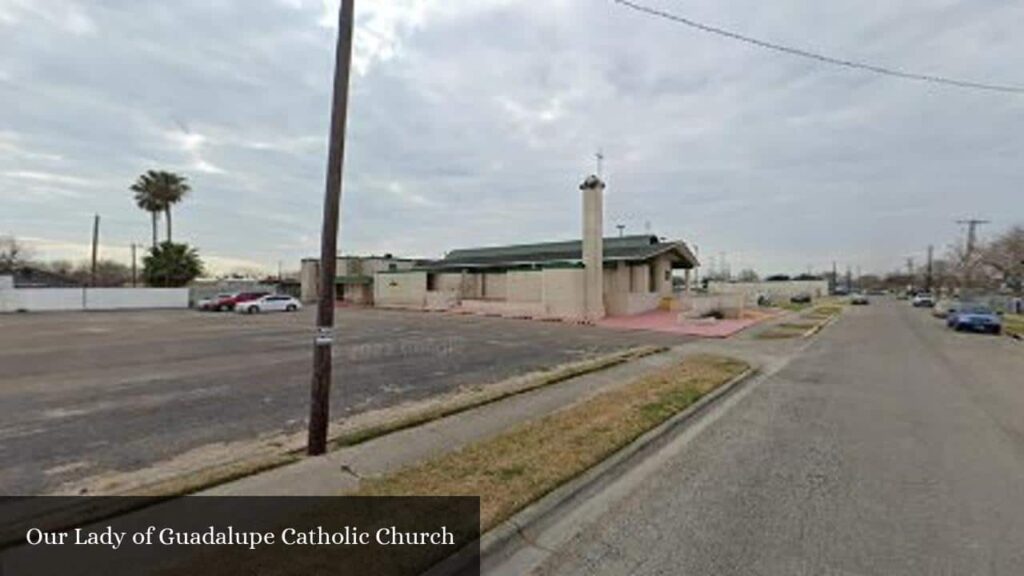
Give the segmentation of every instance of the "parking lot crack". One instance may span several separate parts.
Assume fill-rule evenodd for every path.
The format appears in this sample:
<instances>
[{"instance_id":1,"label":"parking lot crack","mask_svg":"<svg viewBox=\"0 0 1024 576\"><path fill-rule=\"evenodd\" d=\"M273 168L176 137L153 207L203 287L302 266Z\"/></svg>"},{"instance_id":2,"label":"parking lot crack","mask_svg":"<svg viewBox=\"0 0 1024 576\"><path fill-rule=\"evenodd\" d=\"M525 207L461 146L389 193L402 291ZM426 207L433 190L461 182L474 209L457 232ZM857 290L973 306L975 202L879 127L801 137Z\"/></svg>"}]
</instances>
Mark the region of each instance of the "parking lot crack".
<instances>
[{"instance_id":1,"label":"parking lot crack","mask_svg":"<svg viewBox=\"0 0 1024 576\"><path fill-rule=\"evenodd\" d=\"M358 473L349 465L342 463L339 469L342 473L347 474L353 477L357 480L362 481L363 477Z\"/></svg>"}]
</instances>

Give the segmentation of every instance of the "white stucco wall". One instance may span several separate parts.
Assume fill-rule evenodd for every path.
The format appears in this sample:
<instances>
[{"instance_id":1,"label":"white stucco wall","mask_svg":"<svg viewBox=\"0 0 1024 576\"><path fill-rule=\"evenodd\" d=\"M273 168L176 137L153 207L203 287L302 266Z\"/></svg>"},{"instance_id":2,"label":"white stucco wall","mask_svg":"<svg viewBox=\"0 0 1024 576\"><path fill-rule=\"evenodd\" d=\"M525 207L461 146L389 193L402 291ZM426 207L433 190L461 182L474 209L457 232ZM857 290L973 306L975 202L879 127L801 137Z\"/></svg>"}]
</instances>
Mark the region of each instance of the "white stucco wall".
<instances>
[{"instance_id":1,"label":"white stucco wall","mask_svg":"<svg viewBox=\"0 0 1024 576\"><path fill-rule=\"evenodd\" d=\"M460 298L476 292L476 278L472 275L466 274L465 276L460 272L454 273L437 273L435 276L435 291L452 294Z\"/></svg>"},{"instance_id":2,"label":"white stucco wall","mask_svg":"<svg viewBox=\"0 0 1024 576\"><path fill-rule=\"evenodd\" d=\"M33 311L63 311L145 309L183 309L189 307L189 288L14 288L12 283L0 280L0 312Z\"/></svg>"},{"instance_id":3,"label":"white stucco wall","mask_svg":"<svg viewBox=\"0 0 1024 576\"><path fill-rule=\"evenodd\" d=\"M673 296L671 276L671 261L669 257L664 255L656 258L653 264L655 266L656 274L655 280L656 284L653 291L658 293L661 297L668 297Z\"/></svg>"},{"instance_id":4,"label":"white stucco wall","mask_svg":"<svg viewBox=\"0 0 1024 576\"><path fill-rule=\"evenodd\" d=\"M583 318L585 313L583 300L585 276L583 268L550 268L542 270L542 299L545 305L546 316L576 320Z\"/></svg>"},{"instance_id":5,"label":"white stucco wall","mask_svg":"<svg viewBox=\"0 0 1024 576\"><path fill-rule=\"evenodd\" d=\"M0 275L0 312L14 310L16 310L16 296L14 293L13 277L6 275Z\"/></svg>"},{"instance_id":6,"label":"white stucco wall","mask_svg":"<svg viewBox=\"0 0 1024 576\"><path fill-rule=\"evenodd\" d=\"M319 279L319 261L306 259L301 262L300 277L300 300L305 303L317 302L319 289L318 283Z\"/></svg>"},{"instance_id":7,"label":"white stucco wall","mask_svg":"<svg viewBox=\"0 0 1024 576\"><path fill-rule=\"evenodd\" d=\"M374 288L374 297L375 305L385 307L397 307L424 308L426 304L426 276L426 272L400 272L396 273L380 272L375 275Z\"/></svg>"},{"instance_id":8,"label":"white stucco wall","mask_svg":"<svg viewBox=\"0 0 1024 576\"><path fill-rule=\"evenodd\" d=\"M487 273L480 275L481 288L480 297L487 300L505 300L507 296L507 282L506 273Z\"/></svg>"},{"instance_id":9,"label":"white stucco wall","mask_svg":"<svg viewBox=\"0 0 1024 576\"><path fill-rule=\"evenodd\" d=\"M639 293L650 291L648 275L648 264L631 265L629 268L632 279L632 291Z\"/></svg>"},{"instance_id":10,"label":"white stucco wall","mask_svg":"<svg viewBox=\"0 0 1024 576\"><path fill-rule=\"evenodd\" d=\"M543 272L538 270L534 271L511 271L507 273L506 282L507 301L511 302L540 302L542 298L543 286Z\"/></svg>"},{"instance_id":11,"label":"white stucco wall","mask_svg":"<svg viewBox=\"0 0 1024 576\"><path fill-rule=\"evenodd\" d=\"M189 304L189 288L87 288L85 292L85 308L91 310L141 309L145 308L187 308Z\"/></svg>"},{"instance_id":12,"label":"white stucco wall","mask_svg":"<svg viewBox=\"0 0 1024 576\"><path fill-rule=\"evenodd\" d=\"M643 264L630 266L624 263L605 268L605 304L608 315L614 316L633 315L656 309L664 298L673 296L671 281L671 260L666 257L661 257L649 264ZM656 275L654 289L650 287L649 276L650 266L654 266ZM633 291L630 290L632 276ZM667 281L666 271L669 275Z\"/></svg>"},{"instance_id":13,"label":"white stucco wall","mask_svg":"<svg viewBox=\"0 0 1024 576\"><path fill-rule=\"evenodd\" d=\"M808 281L754 282L739 282L733 283L712 281L708 283L708 293L713 294L742 294L750 298L755 298L760 294L778 298L786 298L806 292L816 298L828 295L828 280L810 280Z\"/></svg>"},{"instance_id":14,"label":"white stucco wall","mask_svg":"<svg viewBox=\"0 0 1024 576\"><path fill-rule=\"evenodd\" d=\"M742 293L722 294L699 294L685 293L678 296L674 307L679 313L679 318L700 318L716 311L722 314L727 318L740 318L746 307L752 304L756 305L756 302L750 302L752 298Z\"/></svg>"}]
</instances>

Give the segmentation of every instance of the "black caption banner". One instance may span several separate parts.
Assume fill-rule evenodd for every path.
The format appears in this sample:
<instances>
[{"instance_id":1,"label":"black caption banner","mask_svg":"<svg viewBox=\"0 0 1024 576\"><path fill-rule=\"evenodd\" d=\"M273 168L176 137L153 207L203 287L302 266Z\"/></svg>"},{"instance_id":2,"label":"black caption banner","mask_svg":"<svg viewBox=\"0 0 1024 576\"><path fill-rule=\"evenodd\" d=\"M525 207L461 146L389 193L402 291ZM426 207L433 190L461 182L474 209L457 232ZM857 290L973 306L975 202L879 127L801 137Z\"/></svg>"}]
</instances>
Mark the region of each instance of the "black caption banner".
<instances>
[{"instance_id":1,"label":"black caption banner","mask_svg":"<svg viewBox=\"0 0 1024 576\"><path fill-rule=\"evenodd\" d=\"M207 576L262 575L368 574L384 576L433 575L479 576L479 499L475 497L237 497L194 496L167 500L141 497L0 497L0 576L152 575L201 574Z\"/></svg>"}]
</instances>

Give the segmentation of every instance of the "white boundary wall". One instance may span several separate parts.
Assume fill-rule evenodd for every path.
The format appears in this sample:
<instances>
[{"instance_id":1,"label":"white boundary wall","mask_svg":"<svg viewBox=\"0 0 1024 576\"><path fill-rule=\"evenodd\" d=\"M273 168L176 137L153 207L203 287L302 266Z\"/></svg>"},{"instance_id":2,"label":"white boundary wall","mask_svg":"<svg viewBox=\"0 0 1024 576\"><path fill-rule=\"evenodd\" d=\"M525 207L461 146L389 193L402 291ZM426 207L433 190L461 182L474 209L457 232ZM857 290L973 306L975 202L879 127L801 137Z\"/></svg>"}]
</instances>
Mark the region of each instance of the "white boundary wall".
<instances>
[{"instance_id":1,"label":"white boundary wall","mask_svg":"<svg viewBox=\"0 0 1024 576\"><path fill-rule=\"evenodd\" d=\"M189 308L189 288L14 288L10 277L0 277L0 312L35 311L66 311L177 308Z\"/></svg>"},{"instance_id":2,"label":"white boundary wall","mask_svg":"<svg viewBox=\"0 0 1024 576\"><path fill-rule=\"evenodd\" d=\"M769 282L736 282L732 283L712 281L708 283L708 294L741 294L756 301L757 296L762 294L768 296L778 298L789 298L795 295L807 293L816 299L828 295L829 284L827 280L816 280L800 281L793 280L789 281Z\"/></svg>"}]
</instances>

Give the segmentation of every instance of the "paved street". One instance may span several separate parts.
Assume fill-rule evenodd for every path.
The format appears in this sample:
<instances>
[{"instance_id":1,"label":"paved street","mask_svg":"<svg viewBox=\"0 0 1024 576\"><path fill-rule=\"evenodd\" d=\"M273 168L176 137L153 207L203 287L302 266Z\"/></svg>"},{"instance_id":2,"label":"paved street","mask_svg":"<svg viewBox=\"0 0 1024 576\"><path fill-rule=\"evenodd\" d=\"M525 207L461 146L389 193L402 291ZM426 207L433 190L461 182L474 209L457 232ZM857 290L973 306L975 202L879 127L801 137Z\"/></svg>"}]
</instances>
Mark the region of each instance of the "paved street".
<instances>
[{"instance_id":1,"label":"paved street","mask_svg":"<svg viewBox=\"0 0 1024 576\"><path fill-rule=\"evenodd\" d=\"M668 457L554 554L538 572L545 574L842 575L903 575L1024 574L1024 346L1010 339L951 333L924 310L913 310L904 302L889 301L850 310L786 368L744 392L734 405L691 439L670 444Z\"/></svg>"},{"instance_id":2,"label":"paved street","mask_svg":"<svg viewBox=\"0 0 1024 576\"><path fill-rule=\"evenodd\" d=\"M253 438L261 434L303 430L308 406L313 324L311 309L295 314L245 316L181 311L0 315L0 495L35 494L53 490L68 482L116 471L132 471L214 443ZM331 396L336 417L435 395L467 385L484 384L526 372L638 344L679 344L686 337L615 331L556 323L342 308L335 351L339 366Z\"/></svg>"}]
</instances>

